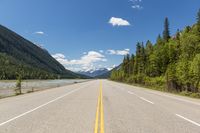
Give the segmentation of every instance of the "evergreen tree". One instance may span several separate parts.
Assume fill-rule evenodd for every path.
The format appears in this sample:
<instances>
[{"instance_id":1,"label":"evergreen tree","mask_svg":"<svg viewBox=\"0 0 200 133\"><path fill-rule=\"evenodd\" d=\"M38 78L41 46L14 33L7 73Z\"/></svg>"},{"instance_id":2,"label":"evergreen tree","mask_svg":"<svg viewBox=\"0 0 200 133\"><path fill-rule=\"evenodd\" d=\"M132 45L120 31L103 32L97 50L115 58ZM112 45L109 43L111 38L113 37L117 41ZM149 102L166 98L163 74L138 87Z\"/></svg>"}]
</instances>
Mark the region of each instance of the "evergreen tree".
<instances>
[{"instance_id":1,"label":"evergreen tree","mask_svg":"<svg viewBox=\"0 0 200 133\"><path fill-rule=\"evenodd\" d=\"M168 41L170 38L169 23L169 21L167 17L165 19L164 25L163 38L165 42L169 42Z\"/></svg>"},{"instance_id":2,"label":"evergreen tree","mask_svg":"<svg viewBox=\"0 0 200 133\"><path fill-rule=\"evenodd\" d=\"M151 69L150 65L151 67L150 56L153 52L153 47L152 43L148 40L146 44L146 48L145 51L146 55L146 59L145 72L147 76L150 76L151 74Z\"/></svg>"},{"instance_id":3,"label":"evergreen tree","mask_svg":"<svg viewBox=\"0 0 200 133\"><path fill-rule=\"evenodd\" d=\"M153 61L154 65L157 70L154 69L154 74L156 73L157 76L159 76L163 73L160 72L163 72L163 63L164 59L163 61L165 54L166 56L165 49L165 43L161 37L160 34L157 38L156 44L154 48L154 53L152 54L155 54L151 57L153 57Z\"/></svg>"},{"instance_id":4,"label":"evergreen tree","mask_svg":"<svg viewBox=\"0 0 200 133\"><path fill-rule=\"evenodd\" d=\"M184 91L190 91L190 87L189 89L190 84L190 80L189 69L189 65L190 65L188 61L189 60L183 59L181 59L177 64L176 68L175 70L178 84L182 85L183 86L185 87L182 87Z\"/></svg>"},{"instance_id":5,"label":"evergreen tree","mask_svg":"<svg viewBox=\"0 0 200 133\"><path fill-rule=\"evenodd\" d=\"M168 91L172 91L174 89L178 92L182 91L180 89L182 88L178 88L177 84L176 80L177 82L176 75L174 72L175 67L176 69L176 65L172 63L173 64L168 65L168 67L165 75L166 77L167 89Z\"/></svg>"},{"instance_id":6,"label":"evergreen tree","mask_svg":"<svg viewBox=\"0 0 200 133\"><path fill-rule=\"evenodd\" d=\"M130 55L128 53L125 58L125 70L124 71L127 75L128 77L130 74Z\"/></svg>"},{"instance_id":7,"label":"evergreen tree","mask_svg":"<svg viewBox=\"0 0 200 133\"><path fill-rule=\"evenodd\" d=\"M170 40L168 44L167 43L168 47L168 53L169 63L171 64L172 62L172 64L176 62L178 60L178 56L180 52L177 50L179 47L179 41L174 40Z\"/></svg>"},{"instance_id":8,"label":"evergreen tree","mask_svg":"<svg viewBox=\"0 0 200 133\"><path fill-rule=\"evenodd\" d=\"M198 92L198 89L200 81L200 54L197 54L191 63L190 69L190 73L192 78L192 83L193 83L195 88L194 89L193 91L196 92Z\"/></svg>"},{"instance_id":9,"label":"evergreen tree","mask_svg":"<svg viewBox=\"0 0 200 133\"><path fill-rule=\"evenodd\" d=\"M200 8L197 14L197 29L196 33L199 37L200 35Z\"/></svg>"},{"instance_id":10,"label":"evergreen tree","mask_svg":"<svg viewBox=\"0 0 200 133\"><path fill-rule=\"evenodd\" d=\"M131 75L133 74L135 61L135 56L136 55L132 54L130 60L130 62L129 71Z\"/></svg>"},{"instance_id":11,"label":"evergreen tree","mask_svg":"<svg viewBox=\"0 0 200 133\"><path fill-rule=\"evenodd\" d=\"M164 44L164 42L160 34L159 34L157 38L156 43L157 48L159 48L163 46Z\"/></svg>"},{"instance_id":12,"label":"evergreen tree","mask_svg":"<svg viewBox=\"0 0 200 133\"><path fill-rule=\"evenodd\" d=\"M138 68L139 69L140 60L141 56L140 58L141 52L141 45L138 41L136 48L136 55L135 60L134 71L134 75L137 75L139 72Z\"/></svg>"},{"instance_id":13,"label":"evergreen tree","mask_svg":"<svg viewBox=\"0 0 200 133\"><path fill-rule=\"evenodd\" d=\"M197 23L200 24L200 8L197 14Z\"/></svg>"},{"instance_id":14,"label":"evergreen tree","mask_svg":"<svg viewBox=\"0 0 200 133\"><path fill-rule=\"evenodd\" d=\"M153 49L153 43L152 45L151 41L148 40L146 44L146 54L149 55L152 53Z\"/></svg>"},{"instance_id":15,"label":"evergreen tree","mask_svg":"<svg viewBox=\"0 0 200 133\"><path fill-rule=\"evenodd\" d=\"M144 45L142 42L141 47L140 60L140 64L139 73L143 73L144 74L145 73L145 69L146 57Z\"/></svg>"},{"instance_id":16,"label":"evergreen tree","mask_svg":"<svg viewBox=\"0 0 200 133\"><path fill-rule=\"evenodd\" d=\"M186 26L185 31L187 33L189 33L190 32L192 28L190 26Z\"/></svg>"},{"instance_id":17,"label":"evergreen tree","mask_svg":"<svg viewBox=\"0 0 200 133\"><path fill-rule=\"evenodd\" d=\"M159 59L156 53L156 51L152 51L154 52L149 56L149 63L150 61L149 70L149 75L147 76L154 77L161 75L160 74L159 70L160 68L158 62L159 62L158 58Z\"/></svg>"},{"instance_id":18,"label":"evergreen tree","mask_svg":"<svg viewBox=\"0 0 200 133\"><path fill-rule=\"evenodd\" d=\"M178 28L175 36L175 39L180 40L180 30Z\"/></svg>"},{"instance_id":19,"label":"evergreen tree","mask_svg":"<svg viewBox=\"0 0 200 133\"><path fill-rule=\"evenodd\" d=\"M111 76L111 79L115 80L128 82L133 83L139 83L145 85L150 85L154 87L158 86L174 92L180 92L184 91L189 92L188 95L193 94L190 92L197 93L194 95L199 95L200 89L199 91L200 85L200 11L199 9L197 20L198 23L191 26L187 26L184 30L180 31L178 30L174 38L170 39L169 27L169 23L167 17L165 20L165 29L163 33L163 38L159 35L157 39L155 46L148 40L145 47L142 43L137 43L136 48L136 54L131 56L125 56L124 60L120 69L113 72Z\"/></svg>"}]
</instances>

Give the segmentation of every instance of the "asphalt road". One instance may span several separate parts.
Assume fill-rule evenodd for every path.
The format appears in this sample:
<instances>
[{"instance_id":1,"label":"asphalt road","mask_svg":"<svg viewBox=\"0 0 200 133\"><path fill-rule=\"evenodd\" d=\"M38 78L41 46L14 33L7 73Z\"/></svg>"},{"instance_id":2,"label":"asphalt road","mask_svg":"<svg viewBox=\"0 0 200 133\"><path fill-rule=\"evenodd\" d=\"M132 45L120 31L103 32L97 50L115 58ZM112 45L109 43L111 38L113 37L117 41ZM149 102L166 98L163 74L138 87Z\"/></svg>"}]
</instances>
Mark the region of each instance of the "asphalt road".
<instances>
[{"instance_id":1,"label":"asphalt road","mask_svg":"<svg viewBox=\"0 0 200 133\"><path fill-rule=\"evenodd\" d=\"M2 99L0 101L0 133L92 133L96 132L107 133L200 133L200 100L179 96L161 92L146 89L113 82L106 80L95 80L82 83L52 89L28 94L19 96Z\"/></svg>"}]
</instances>

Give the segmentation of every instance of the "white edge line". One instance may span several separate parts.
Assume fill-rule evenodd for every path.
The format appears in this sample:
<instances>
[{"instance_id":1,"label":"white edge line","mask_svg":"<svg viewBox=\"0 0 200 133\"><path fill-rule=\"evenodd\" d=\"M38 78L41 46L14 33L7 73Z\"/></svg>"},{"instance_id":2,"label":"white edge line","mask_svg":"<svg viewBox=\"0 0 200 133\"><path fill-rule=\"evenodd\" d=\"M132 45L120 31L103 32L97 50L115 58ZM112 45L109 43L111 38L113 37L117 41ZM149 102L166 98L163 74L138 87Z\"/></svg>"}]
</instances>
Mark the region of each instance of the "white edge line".
<instances>
[{"instance_id":1,"label":"white edge line","mask_svg":"<svg viewBox=\"0 0 200 133\"><path fill-rule=\"evenodd\" d=\"M200 127L200 124L189 119L182 116L178 114L175 115L193 124Z\"/></svg>"},{"instance_id":2,"label":"white edge line","mask_svg":"<svg viewBox=\"0 0 200 133\"><path fill-rule=\"evenodd\" d=\"M142 97L141 97L130 91L127 91L129 94L134 95L147 102L151 104L155 104L154 103ZM116 86L115 86L115 87L119 88ZM120 87L120 89L121 89L121 88Z\"/></svg>"},{"instance_id":3,"label":"white edge line","mask_svg":"<svg viewBox=\"0 0 200 133\"><path fill-rule=\"evenodd\" d=\"M151 92L148 90L147 89L148 92L156 95L163 96L173 99L180 101L189 103L194 104L200 106L200 104L195 102L184 99L175 97L174 96L170 96L166 94L159 94L155 92Z\"/></svg>"},{"instance_id":4,"label":"white edge line","mask_svg":"<svg viewBox=\"0 0 200 133\"><path fill-rule=\"evenodd\" d=\"M132 88L142 89L149 93L160 96L162 96L166 97L180 101L189 103L194 104L200 106L200 103L195 102L184 99L182 98L188 98L186 97L179 97L181 98L175 97L176 95L164 93L159 94L160 92L155 90L151 90L146 88L135 86L129 86Z\"/></svg>"},{"instance_id":5,"label":"white edge line","mask_svg":"<svg viewBox=\"0 0 200 133\"><path fill-rule=\"evenodd\" d=\"M142 97L138 97L141 99L149 103L154 104L154 103Z\"/></svg>"},{"instance_id":6,"label":"white edge line","mask_svg":"<svg viewBox=\"0 0 200 133\"><path fill-rule=\"evenodd\" d=\"M200 106L200 103L195 102L184 99L183 100L184 96L183 98L174 97L177 95L167 94L157 94L160 92L153 90L151 90L146 88L135 86L129 86L128 84L128 87L140 89L146 90L145 91L155 95L163 96L166 97L180 101L189 103Z\"/></svg>"},{"instance_id":7,"label":"white edge line","mask_svg":"<svg viewBox=\"0 0 200 133\"><path fill-rule=\"evenodd\" d=\"M129 94L134 95L134 93L130 91L128 91Z\"/></svg>"},{"instance_id":8,"label":"white edge line","mask_svg":"<svg viewBox=\"0 0 200 133\"><path fill-rule=\"evenodd\" d=\"M77 91L82 88L78 88L80 89L76 89L69 92L59 97L58 97L55 99L41 105L33 109L19 115L6 121L2 123L0 123L0 126L2 126L17 119L30 113L43 107L58 100L64 97Z\"/></svg>"}]
</instances>

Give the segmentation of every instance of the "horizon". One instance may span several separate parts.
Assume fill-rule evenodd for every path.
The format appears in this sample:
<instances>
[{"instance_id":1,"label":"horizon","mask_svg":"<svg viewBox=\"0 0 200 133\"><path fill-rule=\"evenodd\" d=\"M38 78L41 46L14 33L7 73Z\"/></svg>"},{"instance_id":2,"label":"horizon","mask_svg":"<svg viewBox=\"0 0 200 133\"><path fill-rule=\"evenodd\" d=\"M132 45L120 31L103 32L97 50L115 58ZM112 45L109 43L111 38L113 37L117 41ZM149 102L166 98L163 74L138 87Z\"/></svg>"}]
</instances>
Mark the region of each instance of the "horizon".
<instances>
[{"instance_id":1,"label":"horizon","mask_svg":"<svg viewBox=\"0 0 200 133\"><path fill-rule=\"evenodd\" d=\"M121 0L117 1L111 0L109 2L105 0L100 1L94 0L81 1L63 0L50 2L46 0L42 1L37 0L29 2L22 0L18 1L4 0L0 2L0 20L1 24L14 31L35 44L39 45L48 50L53 57L68 69L72 71L79 71L94 70L104 68L112 68L119 65L126 54L135 53L136 42L145 42L149 40L154 43L158 35L162 33L164 25L164 18L168 16L170 24L170 31L171 35L175 34L178 29L182 30L184 27L193 25L196 21L196 15L200 5L200 1L196 0L192 2L188 0L181 0L174 2L173 0L163 1L156 0L152 2L145 0Z\"/></svg>"}]
</instances>

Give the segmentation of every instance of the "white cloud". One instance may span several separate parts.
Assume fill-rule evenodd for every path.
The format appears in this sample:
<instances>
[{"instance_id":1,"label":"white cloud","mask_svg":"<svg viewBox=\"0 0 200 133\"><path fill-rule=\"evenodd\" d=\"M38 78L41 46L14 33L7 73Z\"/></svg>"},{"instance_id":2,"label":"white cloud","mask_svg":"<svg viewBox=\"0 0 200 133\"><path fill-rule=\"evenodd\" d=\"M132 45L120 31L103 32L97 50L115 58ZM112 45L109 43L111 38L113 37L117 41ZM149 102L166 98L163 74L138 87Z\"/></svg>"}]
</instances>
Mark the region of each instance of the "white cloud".
<instances>
[{"instance_id":1,"label":"white cloud","mask_svg":"<svg viewBox=\"0 0 200 133\"><path fill-rule=\"evenodd\" d=\"M104 51L103 50L99 50L100 53L104 53Z\"/></svg>"},{"instance_id":2,"label":"white cloud","mask_svg":"<svg viewBox=\"0 0 200 133\"><path fill-rule=\"evenodd\" d=\"M54 57L56 59L65 59L65 55L61 54L62 53L58 53L51 56Z\"/></svg>"},{"instance_id":3,"label":"white cloud","mask_svg":"<svg viewBox=\"0 0 200 133\"><path fill-rule=\"evenodd\" d=\"M110 24L114 26L130 26L130 23L128 21L121 18L111 17L109 21Z\"/></svg>"},{"instance_id":4,"label":"white cloud","mask_svg":"<svg viewBox=\"0 0 200 133\"><path fill-rule=\"evenodd\" d=\"M116 67L118 67L114 64L113 66L107 68L109 71L115 68Z\"/></svg>"},{"instance_id":5,"label":"white cloud","mask_svg":"<svg viewBox=\"0 0 200 133\"><path fill-rule=\"evenodd\" d=\"M129 1L134 3L135 2L142 2L142 0L131 0Z\"/></svg>"},{"instance_id":6,"label":"white cloud","mask_svg":"<svg viewBox=\"0 0 200 133\"><path fill-rule=\"evenodd\" d=\"M34 34L42 35L46 34L42 31L36 31L38 32L34 32Z\"/></svg>"},{"instance_id":7,"label":"white cloud","mask_svg":"<svg viewBox=\"0 0 200 133\"><path fill-rule=\"evenodd\" d=\"M107 50L108 54L113 55L122 55L123 56L129 54L130 50L131 49L118 50L113 50L109 49L111 50Z\"/></svg>"},{"instance_id":8,"label":"white cloud","mask_svg":"<svg viewBox=\"0 0 200 133\"><path fill-rule=\"evenodd\" d=\"M140 5L133 5L132 8L135 9L142 9L144 8Z\"/></svg>"},{"instance_id":9,"label":"white cloud","mask_svg":"<svg viewBox=\"0 0 200 133\"><path fill-rule=\"evenodd\" d=\"M141 6L141 4L142 0L130 0L130 1L132 4L131 8L132 7L134 9L138 9L139 10L144 8Z\"/></svg>"},{"instance_id":10,"label":"white cloud","mask_svg":"<svg viewBox=\"0 0 200 133\"><path fill-rule=\"evenodd\" d=\"M90 51L86 53L79 59L77 61L76 59L70 60L67 59L64 54L58 53L51 56L53 57L68 69L74 71L84 70L89 69L93 69L94 67L94 63L99 62L105 62L108 60L105 57L105 56L98 52L94 51Z\"/></svg>"}]
</instances>

